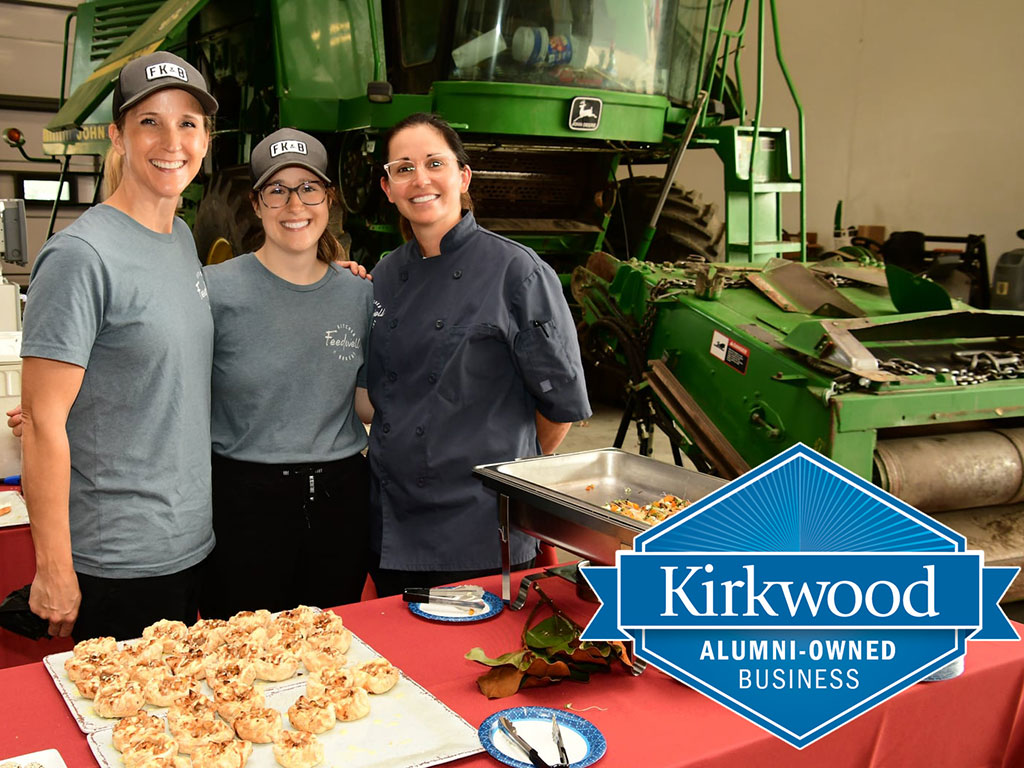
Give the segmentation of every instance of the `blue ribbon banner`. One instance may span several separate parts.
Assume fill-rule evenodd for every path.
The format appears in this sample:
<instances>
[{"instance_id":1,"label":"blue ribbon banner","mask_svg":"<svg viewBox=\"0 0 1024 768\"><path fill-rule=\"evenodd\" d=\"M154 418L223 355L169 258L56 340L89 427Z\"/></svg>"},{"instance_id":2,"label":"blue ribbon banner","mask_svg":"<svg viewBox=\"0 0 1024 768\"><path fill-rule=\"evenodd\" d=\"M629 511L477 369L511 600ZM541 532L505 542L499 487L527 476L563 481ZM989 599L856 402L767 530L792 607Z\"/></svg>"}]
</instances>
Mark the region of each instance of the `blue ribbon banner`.
<instances>
[{"instance_id":1,"label":"blue ribbon banner","mask_svg":"<svg viewBox=\"0 0 1024 768\"><path fill-rule=\"evenodd\" d=\"M972 630L972 640L1015 640L1019 638L997 603L1017 573L1018 568L984 567L982 552L866 553L818 553L720 552L652 553L619 551L617 567L586 567L581 570L603 603L582 635L582 640L628 640L641 630L700 629L932 630L941 629Z\"/></svg>"}]
</instances>

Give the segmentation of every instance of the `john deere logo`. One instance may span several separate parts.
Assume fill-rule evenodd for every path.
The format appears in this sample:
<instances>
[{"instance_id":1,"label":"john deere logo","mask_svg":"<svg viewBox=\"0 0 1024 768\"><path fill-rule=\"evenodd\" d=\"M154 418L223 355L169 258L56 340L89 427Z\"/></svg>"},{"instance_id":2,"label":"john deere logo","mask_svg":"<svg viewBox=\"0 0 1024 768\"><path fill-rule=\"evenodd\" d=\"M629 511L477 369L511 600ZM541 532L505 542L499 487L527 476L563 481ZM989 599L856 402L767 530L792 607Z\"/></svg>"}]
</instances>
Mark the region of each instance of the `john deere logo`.
<instances>
[{"instance_id":1,"label":"john deere logo","mask_svg":"<svg viewBox=\"0 0 1024 768\"><path fill-rule=\"evenodd\" d=\"M273 143L270 148L270 152L271 158L277 157L278 155L286 153L292 153L306 155L307 153L306 145L303 141L288 140Z\"/></svg>"},{"instance_id":2,"label":"john deere logo","mask_svg":"<svg viewBox=\"0 0 1024 768\"><path fill-rule=\"evenodd\" d=\"M569 122L569 129L577 131L594 131L599 127L602 108L602 99L587 97L575 97L571 103Z\"/></svg>"}]
</instances>

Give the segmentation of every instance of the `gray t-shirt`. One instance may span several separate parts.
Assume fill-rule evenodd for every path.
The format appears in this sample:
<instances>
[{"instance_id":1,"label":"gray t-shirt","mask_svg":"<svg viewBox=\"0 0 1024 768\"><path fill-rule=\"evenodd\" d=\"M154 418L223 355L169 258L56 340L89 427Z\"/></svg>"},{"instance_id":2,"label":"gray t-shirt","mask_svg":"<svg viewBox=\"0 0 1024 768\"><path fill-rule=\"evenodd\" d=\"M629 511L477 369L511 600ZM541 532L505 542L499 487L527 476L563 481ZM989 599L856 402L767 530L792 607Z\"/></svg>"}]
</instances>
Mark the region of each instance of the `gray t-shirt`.
<instances>
[{"instance_id":1,"label":"gray t-shirt","mask_svg":"<svg viewBox=\"0 0 1024 768\"><path fill-rule=\"evenodd\" d=\"M296 285L274 275L251 253L204 269L216 328L212 386L213 400L211 428L214 453L231 459L268 464L327 462L354 455L367 446L366 432L355 413L352 395L356 386L366 387L364 367L373 308L373 283L331 265L322 279L310 285Z\"/></svg>"},{"instance_id":2,"label":"gray t-shirt","mask_svg":"<svg viewBox=\"0 0 1024 768\"><path fill-rule=\"evenodd\" d=\"M53 359L86 368L82 386L67 418L71 457L69 510L74 567L83 574L110 578L130 578L173 574L199 562L214 548L211 508L209 408L213 329L206 288L191 235L183 221L175 219L172 234L155 233L113 207L98 204L43 246L33 268L25 311L22 356Z\"/></svg>"}]
</instances>

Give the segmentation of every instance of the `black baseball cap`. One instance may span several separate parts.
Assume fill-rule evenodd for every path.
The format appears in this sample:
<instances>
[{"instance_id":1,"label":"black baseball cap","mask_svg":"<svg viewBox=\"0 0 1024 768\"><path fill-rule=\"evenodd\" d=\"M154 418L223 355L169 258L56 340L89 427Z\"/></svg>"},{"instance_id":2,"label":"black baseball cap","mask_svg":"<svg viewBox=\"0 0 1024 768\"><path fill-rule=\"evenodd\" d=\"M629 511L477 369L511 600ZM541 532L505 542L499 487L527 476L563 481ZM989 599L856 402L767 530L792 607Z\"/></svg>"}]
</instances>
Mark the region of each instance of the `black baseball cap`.
<instances>
[{"instance_id":1,"label":"black baseball cap","mask_svg":"<svg viewBox=\"0 0 1024 768\"><path fill-rule=\"evenodd\" d=\"M328 158L326 149L318 139L304 132L290 128L283 128L267 136L252 150L250 158L250 170L253 181L252 188L256 189L262 186L275 172L284 167L297 166L302 167L312 172L325 182L331 183L327 174Z\"/></svg>"},{"instance_id":2,"label":"black baseball cap","mask_svg":"<svg viewBox=\"0 0 1024 768\"><path fill-rule=\"evenodd\" d=\"M176 88L186 91L196 98L207 115L216 114L219 104L208 90L206 81L198 70L183 59L168 51L159 51L132 60L121 69L113 96L113 113L115 121L125 111L153 93L166 88Z\"/></svg>"}]
</instances>

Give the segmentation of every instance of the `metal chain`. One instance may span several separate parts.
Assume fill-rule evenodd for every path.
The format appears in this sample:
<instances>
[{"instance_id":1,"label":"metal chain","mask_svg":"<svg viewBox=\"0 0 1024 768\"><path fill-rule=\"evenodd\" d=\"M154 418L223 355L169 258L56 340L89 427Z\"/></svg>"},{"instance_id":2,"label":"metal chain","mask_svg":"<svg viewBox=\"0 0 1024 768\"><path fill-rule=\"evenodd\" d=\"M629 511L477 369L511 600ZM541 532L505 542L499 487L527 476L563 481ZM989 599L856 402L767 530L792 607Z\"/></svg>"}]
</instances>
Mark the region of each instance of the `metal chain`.
<instances>
[{"instance_id":1,"label":"metal chain","mask_svg":"<svg viewBox=\"0 0 1024 768\"><path fill-rule=\"evenodd\" d=\"M957 386L968 386L994 380L1024 378L1024 355L993 350L972 350L951 353L955 367L939 367L922 365L917 362L898 357L880 362L879 366L882 370L899 375L933 375L940 374L948 376L951 383Z\"/></svg>"}]
</instances>

